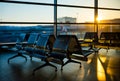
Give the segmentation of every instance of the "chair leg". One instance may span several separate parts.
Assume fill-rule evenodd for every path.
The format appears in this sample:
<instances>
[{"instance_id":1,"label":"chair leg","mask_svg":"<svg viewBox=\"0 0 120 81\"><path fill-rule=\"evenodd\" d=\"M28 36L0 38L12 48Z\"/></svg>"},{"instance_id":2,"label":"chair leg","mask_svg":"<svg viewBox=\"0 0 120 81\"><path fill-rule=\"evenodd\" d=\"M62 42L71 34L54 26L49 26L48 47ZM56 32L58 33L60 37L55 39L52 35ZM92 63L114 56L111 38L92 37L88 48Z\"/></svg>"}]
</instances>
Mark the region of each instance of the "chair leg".
<instances>
[{"instance_id":1,"label":"chair leg","mask_svg":"<svg viewBox=\"0 0 120 81\"><path fill-rule=\"evenodd\" d=\"M24 56L20 53L18 53L18 54L14 56L9 58L8 60L8 64L9 63L11 59L21 56L21 57L25 58L26 62L27 61L27 57Z\"/></svg>"},{"instance_id":2,"label":"chair leg","mask_svg":"<svg viewBox=\"0 0 120 81\"><path fill-rule=\"evenodd\" d=\"M46 66L50 66L55 68L55 71L57 71L57 67L48 62L46 62L46 63L34 69L32 74L35 75L35 72L40 69Z\"/></svg>"},{"instance_id":3,"label":"chair leg","mask_svg":"<svg viewBox=\"0 0 120 81\"><path fill-rule=\"evenodd\" d=\"M48 63L48 65L55 68L55 71L57 71L57 67L53 65L50 63Z\"/></svg>"},{"instance_id":4,"label":"chair leg","mask_svg":"<svg viewBox=\"0 0 120 81\"><path fill-rule=\"evenodd\" d=\"M63 70L63 66L71 62L80 64L80 69L82 67L81 64L82 63L77 61L70 59L68 61L63 64L62 63L61 70Z\"/></svg>"},{"instance_id":5,"label":"chair leg","mask_svg":"<svg viewBox=\"0 0 120 81\"><path fill-rule=\"evenodd\" d=\"M61 60L62 66L61 65L61 70L63 70L63 66L65 65L63 61L64 60Z\"/></svg>"},{"instance_id":6,"label":"chair leg","mask_svg":"<svg viewBox=\"0 0 120 81\"><path fill-rule=\"evenodd\" d=\"M89 50L93 49L93 47L90 43L89 48L90 46Z\"/></svg>"},{"instance_id":7,"label":"chair leg","mask_svg":"<svg viewBox=\"0 0 120 81\"><path fill-rule=\"evenodd\" d=\"M21 54L20 56L24 58L25 58L26 62L27 61L27 57L25 57L25 56Z\"/></svg>"},{"instance_id":8,"label":"chair leg","mask_svg":"<svg viewBox=\"0 0 120 81\"><path fill-rule=\"evenodd\" d=\"M32 56L29 56L31 61L32 61Z\"/></svg>"}]
</instances>

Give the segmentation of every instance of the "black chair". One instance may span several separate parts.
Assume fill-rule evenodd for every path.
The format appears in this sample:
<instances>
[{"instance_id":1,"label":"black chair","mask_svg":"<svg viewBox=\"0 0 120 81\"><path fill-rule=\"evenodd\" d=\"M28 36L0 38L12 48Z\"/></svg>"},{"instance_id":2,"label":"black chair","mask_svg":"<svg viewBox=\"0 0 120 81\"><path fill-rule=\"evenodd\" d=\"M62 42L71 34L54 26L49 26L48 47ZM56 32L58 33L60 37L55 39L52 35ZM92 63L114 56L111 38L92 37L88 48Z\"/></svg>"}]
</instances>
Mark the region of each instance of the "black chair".
<instances>
[{"instance_id":1,"label":"black chair","mask_svg":"<svg viewBox=\"0 0 120 81\"><path fill-rule=\"evenodd\" d=\"M22 35L20 35L20 38L18 39L17 43L16 43L16 48L15 49L11 49L12 51L16 51L17 52L17 55L14 56L13 57L11 57L8 59L8 64L10 62L11 59L15 58L15 57L19 57L19 56L24 57L26 60L27 61L27 58L23 55L23 51L26 54L28 53L26 51L24 51L24 48L26 48L29 45L29 46L33 46L35 43L38 36L38 34L37 33L31 33L28 40L26 43L23 43L24 38L25 39L25 35L23 36L23 34ZM21 39L20 41L19 39ZM22 41L21 41L22 40ZM26 47L25 47L26 46Z\"/></svg>"},{"instance_id":2,"label":"black chair","mask_svg":"<svg viewBox=\"0 0 120 81\"><path fill-rule=\"evenodd\" d=\"M119 48L120 46L120 32L116 32L116 36L118 36L116 38L118 42L117 45Z\"/></svg>"},{"instance_id":3,"label":"black chair","mask_svg":"<svg viewBox=\"0 0 120 81\"><path fill-rule=\"evenodd\" d=\"M108 47L106 48L107 50L107 52L111 43L112 35L112 33L108 32L101 32L99 42L100 45Z\"/></svg>"},{"instance_id":4,"label":"black chair","mask_svg":"<svg viewBox=\"0 0 120 81\"><path fill-rule=\"evenodd\" d=\"M76 36L74 35L59 35L56 39L54 45L53 44L53 48L52 52L51 52L49 57L54 57L52 58L59 59L61 61L62 67L61 65L61 70L63 70L63 66L70 62L79 63L80 65L81 68L81 62L73 60L71 56L74 54L72 53L76 54L81 55L85 58L90 54L94 53L92 52L94 51L83 50L85 51L82 50L81 45L80 45L78 40ZM69 59L65 62L63 61L65 58Z\"/></svg>"},{"instance_id":5,"label":"black chair","mask_svg":"<svg viewBox=\"0 0 120 81\"><path fill-rule=\"evenodd\" d=\"M120 45L120 32L111 32L111 35L110 46L119 47Z\"/></svg>"},{"instance_id":6,"label":"black chair","mask_svg":"<svg viewBox=\"0 0 120 81\"><path fill-rule=\"evenodd\" d=\"M94 49L96 44L98 44L98 37L97 32L86 32L84 38L83 42L80 44L88 44L90 48L88 49L90 50L92 50L97 51Z\"/></svg>"},{"instance_id":7,"label":"black chair","mask_svg":"<svg viewBox=\"0 0 120 81\"><path fill-rule=\"evenodd\" d=\"M23 49L19 51L19 53L24 54L28 54L34 51L30 49L33 48L36 43L39 36L39 33L31 33L29 37L28 36L28 40L22 47Z\"/></svg>"},{"instance_id":8,"label":"black chair","mask_svg":"<svg viewBox=\"0 0 120 81\"><path fill-rule=\"evenodd\" d=\"M17 51L22 49L22 44L24 41L26 34L25 33L21 33L18 38L16 42L16 45L12 48L8 49L12 51ZM26 57L22 55L21 55L18 53L17 55L13 56L8 59L8 64L10 60L16 57L20 56L26 59Z\"/></svg>"},{"instance_id":9,"label":"black chair","mask_svg":"<svg viewBox=\"0 0 120 81\"><path fill-rule=\"evenodd\" d=\"M107 48L107 53L110 48L110 46L113 47L117 46L118 48L120 45L120 32L102 32L100 36L99 43L102 47L103 46L107 47L106 50Z\"/></svg>"},{"instance_id":10,"label":"black chair","mask_svg":"<svg viewBox=\"0 0 120 81\"><path fill-rule=\"evenodd\" d=\"M54 67L55 69L55 71L57 71L57 67L51 64L48 59L48 53L51 51L52 45L53 44L55 39L54 35L40 35L37 42L34 47L35 48L32 48L30 49L34 51L29 55L32 57L38 58L45 62L46 63L38 67L33 70L33 75L34 75L36 71L43 67L48 66Z\"/></svg>"}]
</instances>

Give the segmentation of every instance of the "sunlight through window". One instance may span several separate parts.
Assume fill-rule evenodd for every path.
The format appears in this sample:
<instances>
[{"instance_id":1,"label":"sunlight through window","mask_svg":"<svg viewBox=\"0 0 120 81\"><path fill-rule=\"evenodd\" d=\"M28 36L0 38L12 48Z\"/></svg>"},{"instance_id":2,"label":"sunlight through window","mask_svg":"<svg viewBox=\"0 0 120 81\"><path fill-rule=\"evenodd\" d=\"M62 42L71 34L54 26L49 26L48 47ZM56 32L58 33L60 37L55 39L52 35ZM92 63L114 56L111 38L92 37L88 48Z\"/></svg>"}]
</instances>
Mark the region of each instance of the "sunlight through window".
<instances>
[{"instance_id":1,"label":"sunlight through window","mask_svg":"<svg viewBox=\"0 0 120 81\"><path fill-rule=\"evenodd\" d=\"M99 59L97 61L97 75L98 81L106 81L105 71Z\"/></svg>"}]
</instances>

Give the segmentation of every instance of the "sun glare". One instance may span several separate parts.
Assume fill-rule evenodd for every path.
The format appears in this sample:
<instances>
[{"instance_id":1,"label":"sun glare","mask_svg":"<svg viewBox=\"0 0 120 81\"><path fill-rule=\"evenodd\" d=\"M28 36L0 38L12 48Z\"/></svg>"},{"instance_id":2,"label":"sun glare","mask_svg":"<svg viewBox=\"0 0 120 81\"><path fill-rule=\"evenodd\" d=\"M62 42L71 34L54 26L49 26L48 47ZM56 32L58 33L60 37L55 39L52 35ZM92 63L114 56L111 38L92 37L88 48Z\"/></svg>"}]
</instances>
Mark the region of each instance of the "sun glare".
<instances>
[{"instance_id":1,"label":"sun glare","mask_svg":"<svg viewBox=\"0 0 120 81\"><path fill-rule=\"evenodd\" d=\"M102 17L98 17L97 20L98 22L102 20Z\"/></svg>"}]
</instances>

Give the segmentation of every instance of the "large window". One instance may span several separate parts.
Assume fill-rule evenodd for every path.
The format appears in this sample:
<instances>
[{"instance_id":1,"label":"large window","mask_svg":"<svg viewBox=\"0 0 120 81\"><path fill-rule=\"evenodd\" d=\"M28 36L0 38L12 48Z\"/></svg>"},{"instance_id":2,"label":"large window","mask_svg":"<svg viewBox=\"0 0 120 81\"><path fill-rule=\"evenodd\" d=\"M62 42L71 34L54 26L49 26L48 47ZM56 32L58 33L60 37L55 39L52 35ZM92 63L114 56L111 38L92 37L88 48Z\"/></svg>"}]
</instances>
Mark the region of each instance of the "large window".
<instances>
[{"instance_id":1,"label":"large window","mask_svg":"<svg viewBox=\"0 0 120 81\"><path fill-rule=\"evenodd\" d=\"M7 1L1 1L0 4L0 19L1 25L0 30L2 30L2 27L7 26L13 26L18 27L22 26L31 28L31 31L36 29L32 29L34 27L42 28L42 32L44 32L43 31L47 33L51 28L52 32L52 34L55 30L57 33L57 35L62 34L74 34L79 35L80 38L84 37L84 33L89 31L93 32L97 31L98 32L98 36L101 32L105 31L106 32L120 32L120 4L119 6L120 1L118 0L95 0L57 0L57 5L54 4L55 0L11 0ZM62 26L64 26L66 27L65 31L66 32L62 31ZM99 4L95 6L95 1L99 2L97 3ZM97 21L95 21L95 17L97 17ZM55 9L54 11L55 7L57 7L56 12ZM55 26L57 28L57 32L55 29ZM40 32L41 34L41 31L39 31Z\"/></svg>"}]
</instances>

